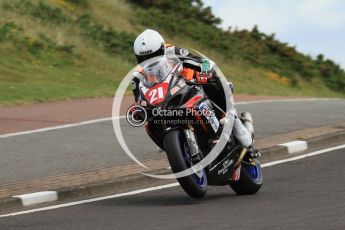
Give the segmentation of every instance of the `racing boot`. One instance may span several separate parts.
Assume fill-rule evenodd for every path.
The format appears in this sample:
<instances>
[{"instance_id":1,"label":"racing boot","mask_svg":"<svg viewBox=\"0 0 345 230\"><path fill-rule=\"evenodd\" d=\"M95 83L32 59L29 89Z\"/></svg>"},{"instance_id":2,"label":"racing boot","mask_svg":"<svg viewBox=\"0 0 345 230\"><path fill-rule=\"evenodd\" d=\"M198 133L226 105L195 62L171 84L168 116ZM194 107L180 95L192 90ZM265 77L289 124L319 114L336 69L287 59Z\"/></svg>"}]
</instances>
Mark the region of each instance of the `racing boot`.
<instances>
[{"instance_id":1,"label":"racing boot","mask_svg":"<svg viewBox=\"0 0 345 230\"><path fill-rule=\"evenodd\" d=\"M251 155L253 158L257 158L261 156L261 154L258 149L254 147L254 138L255 134L254 130L253 121L251 114L248 112L245 112L241 113L241 118L240 118L242 122L247 129L251 134L253 141L252 145L249 147L248 151Z\"/></svg>"},{"instance_id":2,"label":"racing boot","mask_svg":"<svg viewBox=\"0 0 345 230\"><path fill-rule=\"evenodd\" d=\"M253 143L253 135L249 129L244 125L239 117L235 116L233 130L235 137L240 144L245 148L247 148L247 149L251 147Z\"/></svg>"},{"instance_id":3,"label":"racing boot","mask_svg":"<svg viewBox=\"0 0 345 230\"><path fill-rule=\"evenodd\" d=\"M250 133L253 140L254 140L255 133L254 132L254 125L252 117L250 113L248 112L242 112L241 114L241 118L240 118L242 122L247 129Z\"/></svg>"},{"instance_id":4,"label":"racing boot","mask_svg":"<svg viewBox=\"0 0 345 230\"><path fill-rule=\"evenodd\" d=\"M250 113L246 112L245 112L241 114L241 118L238 117L237 114L236 110L232 111L234 119L233 131L236 139L243 147L248 149L249 148L253 145L254 131L252 119ZM220 119L220 124L223 125L227 122L229 122L228 117L222 117L224 118ZM244 123L242 123L242 118L243 120Z\"/></svg>"}]
</instances>

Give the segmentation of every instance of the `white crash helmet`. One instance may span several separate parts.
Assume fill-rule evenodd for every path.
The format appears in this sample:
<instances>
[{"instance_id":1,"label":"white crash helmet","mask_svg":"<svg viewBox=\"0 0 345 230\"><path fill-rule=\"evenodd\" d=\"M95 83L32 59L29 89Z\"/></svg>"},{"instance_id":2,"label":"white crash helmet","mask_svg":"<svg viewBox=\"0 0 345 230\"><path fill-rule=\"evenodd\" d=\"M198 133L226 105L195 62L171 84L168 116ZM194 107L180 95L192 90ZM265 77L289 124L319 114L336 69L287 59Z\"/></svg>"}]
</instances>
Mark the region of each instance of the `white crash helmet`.
<instances>
[{"instance_id":1,"label":"white crash helmet","mask_svg":"<svg viewBox=\"0 0 345 230\"><path fill-rule=\"evenodd\" d=\"M139 35L136 39L134 43L134 50L137 60L138 64L153 57L157 57L165 54L165 42L162 36L156 31L151 29L147 29Z\"/></svg>"}]
</instances>

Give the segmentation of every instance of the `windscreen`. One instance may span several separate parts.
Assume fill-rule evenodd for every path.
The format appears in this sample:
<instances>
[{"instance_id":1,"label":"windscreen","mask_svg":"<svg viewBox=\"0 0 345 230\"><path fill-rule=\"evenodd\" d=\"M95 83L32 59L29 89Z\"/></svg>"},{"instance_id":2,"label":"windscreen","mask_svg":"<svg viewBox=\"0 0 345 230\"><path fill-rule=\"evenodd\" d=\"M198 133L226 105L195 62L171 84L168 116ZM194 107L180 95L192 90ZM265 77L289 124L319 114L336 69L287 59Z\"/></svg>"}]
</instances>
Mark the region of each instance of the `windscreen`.
<instances>
[{"instance_id":1,"label":"windscreen","mask_svg":"<svg viewBox=\"0 0 345 230\"><path fill-rule=\"evenodd\" d=\"M181 62L177 59L175 57L174 59L165 57L161 57L159 58L155 58L155 60L151 61L144 66L144 77L145 75L144 82L143 82L146 87L151 87L156 84L159 83L163 82L169 74L176 66L176 65Z\"/></svg>"}]
</instances>

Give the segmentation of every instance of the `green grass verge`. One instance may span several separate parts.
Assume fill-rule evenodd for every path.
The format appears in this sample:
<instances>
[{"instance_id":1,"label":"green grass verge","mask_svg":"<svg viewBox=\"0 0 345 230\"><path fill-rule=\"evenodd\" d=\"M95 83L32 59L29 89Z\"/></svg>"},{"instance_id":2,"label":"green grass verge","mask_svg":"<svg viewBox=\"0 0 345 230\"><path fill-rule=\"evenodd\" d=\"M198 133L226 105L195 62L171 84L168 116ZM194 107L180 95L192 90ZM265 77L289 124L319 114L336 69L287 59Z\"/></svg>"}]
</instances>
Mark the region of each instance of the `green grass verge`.
<instances>
[{"instance_id":1,"label":"green grass verge","mask_svg":"<svg viewBox=\"0 0 345 230\"><path fill-rule=\"evenodd\" d=\"M120 81L135 64L132 48L132 43L135 36L146 27L135 21L134 12L136 8L122 0L101 0L97 1L75 0L48 0L44 1L14 0L7 0L0 3L0 67L0 105L7 105L62 100L76 98L113 96ZM299 72L294 74L292 79L290 75L271 70L263 65L256 65L240 58L231 58L215 49L205 46L205 42L198 42L188 36L174 35L161 31L168 42L185 47L196 49L214 59L225 74L235 85L235 93L262 95L309 96L328 97L344 97L344 93L330 90L323 81L318 78L307 80Z\"/></svg>"}]
</instances>

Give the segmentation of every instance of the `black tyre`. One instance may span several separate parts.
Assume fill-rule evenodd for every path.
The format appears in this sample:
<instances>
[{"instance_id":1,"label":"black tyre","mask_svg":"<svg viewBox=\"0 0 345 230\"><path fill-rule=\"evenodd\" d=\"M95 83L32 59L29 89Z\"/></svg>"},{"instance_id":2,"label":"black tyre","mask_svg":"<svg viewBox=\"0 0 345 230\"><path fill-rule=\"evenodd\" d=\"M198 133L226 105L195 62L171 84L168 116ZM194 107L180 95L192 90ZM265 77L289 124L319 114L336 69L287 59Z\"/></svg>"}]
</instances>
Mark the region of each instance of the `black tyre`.
<instances>
[{"instance_id":1,"label":"black tyre","mask_svg":"<svg viewBox=\"0 0 345 230\"><path fill-rule=\"evenodd\" d=\"M171 167L173 172L176 173L183 171L191 167L191 163L189 159L189 152L184 135L181 130L173 130L165 135L164 140L164 145L168 158ZM207 179L205 170L203 170L197 174L194 174L180 178L177 178L177 180L186 193L190 196L194 198L201 198L206 195L207 189Z\"/></svg>"},{"instance_id":2,"label":"black tyre","mask_svg":"<svg viewBox=\"0 0 345 230\"><path fill-rule=\"evenodd\" d=\"M255 159L256 164L255 166L247 163L242 162L241 167L240 175L240 179L237 181L232 181L230 184L231 187L237 194L242 195L248 195L257 193L261 187L263 182L262 170L259 161Z\"/></svg>"}]
</instances>

